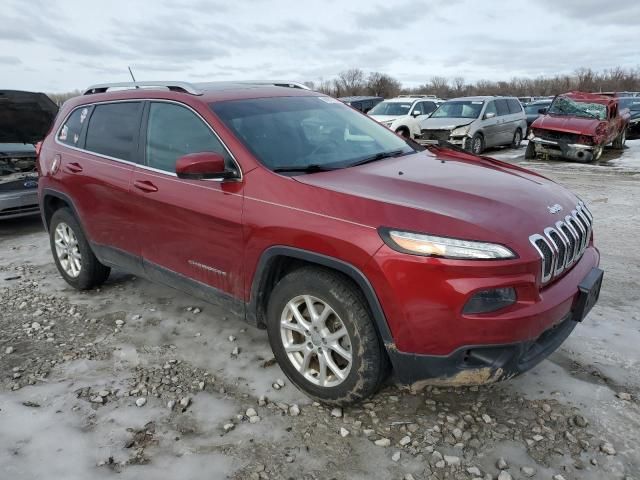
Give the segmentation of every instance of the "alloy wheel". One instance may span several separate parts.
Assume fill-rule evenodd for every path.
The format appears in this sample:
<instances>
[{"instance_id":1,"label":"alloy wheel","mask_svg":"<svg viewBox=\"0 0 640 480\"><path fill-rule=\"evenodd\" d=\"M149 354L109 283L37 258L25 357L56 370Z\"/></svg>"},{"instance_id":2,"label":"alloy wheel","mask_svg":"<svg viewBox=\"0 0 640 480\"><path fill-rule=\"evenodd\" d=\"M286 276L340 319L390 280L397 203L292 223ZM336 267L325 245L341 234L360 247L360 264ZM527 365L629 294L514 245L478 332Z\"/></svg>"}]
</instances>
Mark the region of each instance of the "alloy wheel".
<instances>
[{"instance_id":1,"label":"alloy wheel","mask_svg":"<svg viewBox=\"0 0 640 480\"><path fill-rule=\"evenodd\" d=\"M343 322L333 308L323 300L309 295L301 295L290 300L286 305L281 315L280 324L280 334L283 346L289 360L294 367L305 379L314 384L323 387L334 387L343 382L349 374L353 362L350 336Z\"/></svg>"},{"instance_id":2,"label":"alloy wheel","mask_svg":"<svg viewBox=\"0 0 640 480\"><path fill-rule=\"evenodd\" d=\"M75 234L68 224L61 222L56 227L54 235L54 239L56 255L62 268L66 274L73 278L79 277L82 267L82 257L79 248L78 240Z\"/></svg>"}]
</instances>

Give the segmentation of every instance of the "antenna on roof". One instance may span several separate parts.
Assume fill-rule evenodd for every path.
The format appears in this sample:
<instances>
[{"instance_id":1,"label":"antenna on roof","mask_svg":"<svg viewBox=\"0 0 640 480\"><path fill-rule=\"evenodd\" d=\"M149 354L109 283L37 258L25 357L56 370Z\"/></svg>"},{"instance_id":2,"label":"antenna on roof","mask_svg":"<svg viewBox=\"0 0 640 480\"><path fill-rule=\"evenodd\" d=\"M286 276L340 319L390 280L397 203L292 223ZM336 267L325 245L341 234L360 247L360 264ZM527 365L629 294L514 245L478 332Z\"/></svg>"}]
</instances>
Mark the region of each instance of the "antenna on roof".
<instances>
[{"instance_id":1,"label":"antenna on roof","mask_svg":"<svg viewBox=\"0 0 640 480\"><path fill-rule=\"evenodd\" d=\"M129 72L134 83L136 82L136 80L134 76L130 67L131 66L126 67L128 68ZM139 88L137 85L136 88Z\"/></svg>"}]
</instances>

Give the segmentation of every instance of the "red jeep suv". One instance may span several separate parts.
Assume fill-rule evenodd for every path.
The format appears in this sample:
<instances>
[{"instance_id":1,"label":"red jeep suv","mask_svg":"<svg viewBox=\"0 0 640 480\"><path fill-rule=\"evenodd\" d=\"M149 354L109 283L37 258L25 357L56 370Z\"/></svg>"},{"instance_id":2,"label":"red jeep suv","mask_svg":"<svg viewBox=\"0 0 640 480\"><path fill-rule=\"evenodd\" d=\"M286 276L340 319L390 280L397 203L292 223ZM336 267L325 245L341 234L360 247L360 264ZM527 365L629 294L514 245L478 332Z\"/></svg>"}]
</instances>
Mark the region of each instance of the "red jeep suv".
<instances>
[{"instance_id":1,"label":"red jeep suv","mask_svg":"<svg viewBox=\"0 0 640 480\"><path fill-rule=\"evenodd\" d=\"M509 378L531 368L556 349L586 315L598 298L602 275L592 236L593 217L583 202L572 193L540 175L512 165L443 146L422 146L399 136L337 100L288 82L151 83L97 85L64 104L39 156L39 199L55 262L63 278L76 289L87 289L105 282L112 266L166 284L227 308L230 313L266 330L276 359L289 380L313 398L332 404L348 404L372 395L391 371L400 383L480 384Z\"/></svg>"}]
</instances>

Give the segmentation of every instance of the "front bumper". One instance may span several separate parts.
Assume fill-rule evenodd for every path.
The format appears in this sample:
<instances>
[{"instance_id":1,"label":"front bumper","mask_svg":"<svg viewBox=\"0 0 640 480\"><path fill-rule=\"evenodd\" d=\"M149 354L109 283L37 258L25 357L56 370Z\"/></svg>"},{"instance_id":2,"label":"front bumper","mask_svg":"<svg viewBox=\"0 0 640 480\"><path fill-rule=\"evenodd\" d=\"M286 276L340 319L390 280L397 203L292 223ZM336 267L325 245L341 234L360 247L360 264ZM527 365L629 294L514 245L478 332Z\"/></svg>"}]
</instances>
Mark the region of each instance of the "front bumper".
<instances>
[{"instance_id":1,"label":"front bumper","mask_svg":"<svg viewBox=\"0 0 640 480\"><path fill-rule=\"evenodd\" d=\"M585 162L590 162L593 158L593 152L596 146L585 144L581 144L545 139L539 137L535 137L529 140L535 145L535 150L536 154L549 155L549 156L558 157Z\"/></svg>"},{"instance_id":2,"label":"front bumper","mask_svg":"<svg viewBox=\"0 0 640 480\"><path fill-rule=\"evenodd\" d=\"M22 190L4 192L0 194L0 220L38 214L39 212L39 207L37 191L36 189Z\"/></svg>"},{"instance_id":3,"label":"front bumper","mask_svg":"<svg viewBox=\"0 0 640 480\"><path fill-rule=\"evenodd\" d=\"M569 313L559 324L551 327L534 340L504 345L489 346L485 345L461 347L449 356L431 356L396 352L391 356L396 378L400 383L409 384L418 387L424 384L454 386L463 386L487 384L512 378L531 369L555 351L571 333L577 324Z\"/></svg>"}]
</instances>

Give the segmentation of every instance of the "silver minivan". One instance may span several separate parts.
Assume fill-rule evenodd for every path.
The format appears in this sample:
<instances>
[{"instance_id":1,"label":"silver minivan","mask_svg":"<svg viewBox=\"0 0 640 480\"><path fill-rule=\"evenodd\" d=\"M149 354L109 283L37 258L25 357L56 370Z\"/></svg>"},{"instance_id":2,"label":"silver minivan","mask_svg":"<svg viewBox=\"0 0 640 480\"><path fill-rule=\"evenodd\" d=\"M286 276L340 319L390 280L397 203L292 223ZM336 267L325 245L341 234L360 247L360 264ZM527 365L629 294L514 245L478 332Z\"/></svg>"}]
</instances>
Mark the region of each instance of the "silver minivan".
<instances>
[{"instance_id":1,"label":"silver minivan","mask_svg":"<svg viewBox=\"0 0 640 480\"><path fill-rule=\"evenodd\" d=\"M427 118L420 123L421 139L426 140L446 141L477 154L481 154L486 148L495 146L510 145L514 148L519 147L527 129L526 117L520 101L514 97L478 96L451 99L442 104Z\"/></svg>"}]
</instances>

